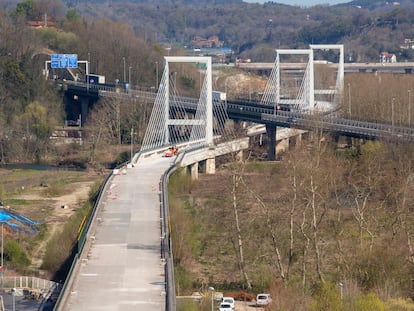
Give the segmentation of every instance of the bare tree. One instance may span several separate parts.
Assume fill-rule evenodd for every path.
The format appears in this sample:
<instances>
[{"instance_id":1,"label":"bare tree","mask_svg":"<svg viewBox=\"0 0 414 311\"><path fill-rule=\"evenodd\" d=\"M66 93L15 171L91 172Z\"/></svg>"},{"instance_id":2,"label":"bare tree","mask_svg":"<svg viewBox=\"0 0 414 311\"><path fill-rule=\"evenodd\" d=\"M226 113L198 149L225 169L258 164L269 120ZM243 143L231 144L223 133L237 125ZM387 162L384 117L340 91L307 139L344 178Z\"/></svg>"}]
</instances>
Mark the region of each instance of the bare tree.
<instances>
[{"instance_id":1,"label":"bare tree","mask_svg":"<svg viewBox=\"0 0 414 311\"><path fill-rule=\"evenodd\" d=\"M243 241L240 222L239 215L239 202L238 193L241 181L243 183L243 174L245 166L245 163L238 161L233 161L232 168L232 186L231 190L232 198L232 205L234 214L234 218L236 230L237 242L237 247L239 262L239 268L242 275L246 283L248 289L251 289L252 287L251 281L247 273L244 255L243 248Z\"/></svg>"}]
</instances>

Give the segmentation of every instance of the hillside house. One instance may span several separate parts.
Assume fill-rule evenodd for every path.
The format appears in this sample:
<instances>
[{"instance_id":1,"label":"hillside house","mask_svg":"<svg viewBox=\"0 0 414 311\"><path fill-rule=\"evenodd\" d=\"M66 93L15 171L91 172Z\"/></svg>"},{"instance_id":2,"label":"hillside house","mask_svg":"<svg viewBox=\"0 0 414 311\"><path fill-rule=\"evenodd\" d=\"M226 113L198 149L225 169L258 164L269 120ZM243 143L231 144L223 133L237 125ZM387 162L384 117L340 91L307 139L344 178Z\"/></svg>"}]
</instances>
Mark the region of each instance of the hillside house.
<instances>
[{"instance_id":1,"label":"hillside house","mask_svg":"<svg viewBox=\"0 0 414 311\"><path fill-rule=\"evenodd\" d=\"M223 46L223 42L219 40L220 39L216 36L211 36L207 39L200 36L195 36L191 42L191 46L201 48L208 48L219 47Z\"/></svg>"},{"instance_id":2,"label":"hillside house","mask_svg":"<svg viewBox=\"0 0 414 311\"><path fill-rule=\"evenodd\" d=\"M382 63L395 63L397 62L396 55L391 53L385 52L381 52L380 56L379 57L379 62Z\"/></svg>"},{"instance_id":3,"label":"hillside house","mask_svg":"<svg viewBox=\"0 0 414 311\"><path fill-rule=\"evenodd\" d=\"M403 49L414 49L414 40L409 38L404 38L403 42L400 44L400 48Z\"/></svg>"},{"instance_id":4,"label":"hillside house","mask_svg":"<svg viewBox=\"0 0 414 311\"><path fill-rule=\"evenodd\" d=\"M51 28L56 29L56 23L52 21L50 17L46 16L48 15L46 13L42 19L41 17L37 20L28 21L27 24L29 27L34 28Z\"/></svg>"}]
</instances>

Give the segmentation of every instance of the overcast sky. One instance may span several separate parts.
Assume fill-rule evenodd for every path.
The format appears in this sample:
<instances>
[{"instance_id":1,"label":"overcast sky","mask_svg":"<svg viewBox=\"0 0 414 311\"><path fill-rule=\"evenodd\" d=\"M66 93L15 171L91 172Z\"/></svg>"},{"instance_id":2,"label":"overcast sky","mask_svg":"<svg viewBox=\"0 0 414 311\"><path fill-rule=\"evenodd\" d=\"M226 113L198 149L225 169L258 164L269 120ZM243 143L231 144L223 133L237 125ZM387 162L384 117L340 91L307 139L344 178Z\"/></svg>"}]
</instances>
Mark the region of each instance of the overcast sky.
<instances>
[{"instance_id":1,"label":"overcast sky","mask_svg":"<svg viewBox=\"0 0 414 311\"><path fill-rule=\"evenodd\" d=\"M296 5L306 7L323 4L324 5L328 4L331 5L342 3L350 2L352 0L244 0L244 2L257 3L263 3L271 1L277 3L279 3L291 5Z\"/></svg>"}]
</instances>

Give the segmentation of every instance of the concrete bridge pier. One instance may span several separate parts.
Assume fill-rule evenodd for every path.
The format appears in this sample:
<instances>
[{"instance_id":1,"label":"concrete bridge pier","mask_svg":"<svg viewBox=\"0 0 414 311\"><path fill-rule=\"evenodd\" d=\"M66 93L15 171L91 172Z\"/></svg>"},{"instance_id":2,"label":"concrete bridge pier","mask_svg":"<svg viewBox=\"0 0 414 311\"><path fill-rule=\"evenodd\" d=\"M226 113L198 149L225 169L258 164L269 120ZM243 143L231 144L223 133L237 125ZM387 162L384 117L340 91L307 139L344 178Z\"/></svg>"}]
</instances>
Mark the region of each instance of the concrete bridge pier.
<instances>
[{"instance_id":1,"label":"concrete bridge pier","mask_svg":"<svg viewBox=\"0 0 414 311\"><path fill-rule=\"evenodd\" d=\"M272 161L276 160L276 126L266 125L266 129L268 145L268 154L267 156L268 160Z\"/></svg>"},{"instance_id":2,"label":"concrete bridge pier","mask_svg":"<svg viewBox=\"0 0 414 311\"><path fill-rule=\"evenodd\" d=\"M81 109L81 122L80 126L83 126L84 121L88 118L87 117L89 110L89 100L86 96L82 96L80 97Z\"/></svg>"},{"instance_id":3,"label":"concrete bridge pier","mask_svg":"<svg viewBox=\"0 0 414 311\"><path fill-rule=\"evenodd\" d=\"M191 165L190 164L190 168L191 180L196 181L194 180L198 180L199 170L199 163L197 162L195 163Z\"/></svg>"},{"instance_id":4,"label":"concrete bridge pier","mask_svg":"<svg viewBox=\"0 0 414 311\"><path fill-rule=\"evenodd\" d=\"M298 133L295 137L295 145L299 146L301 144L302 140L302 133Z\"/></svg>"},{"instance_id":5,"label":"concrete bridge pier","mask_svg":"<svg viewBox=\"0 0 414 311\"><path fill-rule=\"evenodd\" d=\"M208 174L215 174L215 148L213 145L209 147L208 152L208 157L206 160L205 173Z\"/></svg>"},{"instance_id":6,"label":"concrete bridge pier","mask_svg":"<svg viewBox=\"0 0 414 311\"><path fill-rule=\"evenodd\" d=\"M289 147L289 138L287 138L282 140L277 143L276 148L276 155L280 152L284 152L288 151Z\"/></svg>"},{"instance_id":7,"label":"concrete bridge pier","mask_svg":"<svg viewBox=\"0 0 414 311\"><path fill-rule=\"evenodd\" d=\"M240 162L244 160L244 155L243 150L240 150L240 151L236 153L235 157L236 161L239 161Z\"/></svg>"},{"instance_id":8,"label":"concrete bridge pier","mask_svg":"<svg viewBox=\"0 0 414 311\"><path fill-rule=\"evenodd\" d=\"M215 158L210 158L206 160L206 174L215 174Z\"/></svg>"}]
</instances>

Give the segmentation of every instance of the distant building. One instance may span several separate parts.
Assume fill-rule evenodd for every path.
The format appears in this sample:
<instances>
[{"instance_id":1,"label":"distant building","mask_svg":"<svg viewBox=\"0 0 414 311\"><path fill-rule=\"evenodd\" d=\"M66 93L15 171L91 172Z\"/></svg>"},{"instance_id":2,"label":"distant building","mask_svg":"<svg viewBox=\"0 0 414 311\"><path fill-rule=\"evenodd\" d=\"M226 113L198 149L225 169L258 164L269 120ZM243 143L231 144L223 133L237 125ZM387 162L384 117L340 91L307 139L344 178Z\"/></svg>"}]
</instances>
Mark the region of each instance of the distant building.
<instances>
[{"instance_id":1,"label":"distant building","mask_svg":"<svg viewBox=\"0 0 414 311\"><path fill-rule=\"evenodd\" d=\"M200 36L195 36L191 42L190 41L191 46L201 48L206 48L221 47L223 46L223 42L219 40L220 39L216 36L212 36L208 38L207 39Z\"/></svg>"},{"instance_id":2,"label":"distant building","mask_svg":"<svg viewBox=\"0 0 414 311\"><path fill-rule=\"evenodd\" d=\"M386 52L381 52L380 56L378 57L380 58L379 61L381 63L396 63L397 61L396 56L397 55Z\"/></svg>"},{"instance_id":3,"label":"distant building","mask_svg":"<svg viewBox=\"0 0 414 311\"><path fill-rule=\"evenodd\" d=\"M52 21L50 17L46 16L48 15L46 13L43 17L39 17L39 19L30 21L27 22L27 25L32 28L51 28L56 29L56 23Z\"/></svg>"},{"instance_id":4,"label":"distant building","mask_svg":"<svg viewBox=\"0 0 414 311\"><path fill-rule=\"evenodd\" d=\"M400 48L403 49L414 49L414 39L406 38L405 37L403 41L400 45Z\"/></svg>"}]
</instances>

